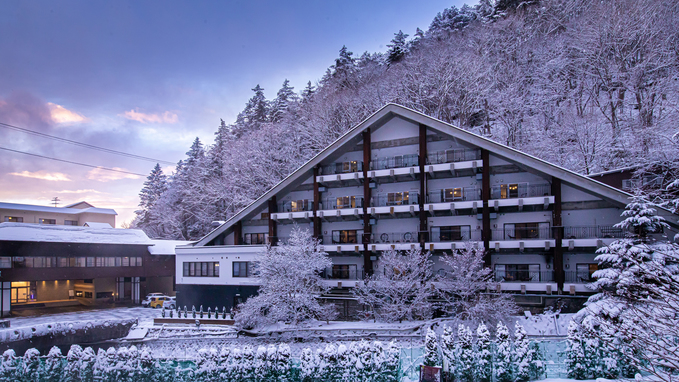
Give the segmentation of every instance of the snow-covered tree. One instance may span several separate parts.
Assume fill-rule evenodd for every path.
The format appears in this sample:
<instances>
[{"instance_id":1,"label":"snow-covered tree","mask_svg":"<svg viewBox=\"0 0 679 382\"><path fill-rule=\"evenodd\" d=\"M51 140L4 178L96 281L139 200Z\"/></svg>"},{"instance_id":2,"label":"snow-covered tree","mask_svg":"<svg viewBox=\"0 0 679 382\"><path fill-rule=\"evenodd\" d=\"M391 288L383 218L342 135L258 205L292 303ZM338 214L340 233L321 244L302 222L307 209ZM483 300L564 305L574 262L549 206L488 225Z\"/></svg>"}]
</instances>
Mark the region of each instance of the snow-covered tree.
<instances>
[{"instance_id":1,"label":"snow-covered tree","mask_svg":"<svg viewBox=\"0 0 679 382\"><path fill-rule=\"evenodd\" d=\"M255 277L260 287L257 295L250 298L243 304L235 318L237 325L244 327L252 327L263 324L283 321L294 325L309 319L328 320L332 318L334 311L332 306L321 304L316 297L329 289L321 283L320 273L332 265L327 254L319 249L319 242L312 237L309 231L294 226L289 242L280 245L267 247L255 263Z\"/></svg>"},{"instance_id":2,"label":"snow-covered tree","mask_svg":"<svg viewBox=\"0 0 679 382\"><path fill-rule=\"evenodd\" d=\"M6 382L15 381L19 375L20 371L20 360L13 349L8 349L3 353L2 358L2 362L0 365L0 381Z\"/></svg>"},{"instance_id":3,"label":"snow-covered tree","mask_svg":"<svg viewBox=\"0 0 679 382\"><path fill-rule=\"evenodd\" d=\"M135 211L136 217L135 225L142 229L147 225L154 224L152 212L156 203L167 189L168 185L166 175L164 175L162 169L159 164L156 164L144 184L142 189L139 194L140 201L139 205L140 209Z\"/></svg>"},{"instance_id":4,"label":"snow-covered tree","mask_svg":"<svg viewBox=\"0 0 679 382\"><path fill-rule=\"evenodd\" d=\"M63 380L66 382L76 382L80 381L80 371L82 367L82 363L81 360L83 356L83 350L81 346L75 344L71 346L66 357L66 364L63 371Z\"/></svg>"},{"instance_id":5,"label":"snow-covered tree","mask_svg":"<svg viewBox=\"0 0 679 382\"><path fill-rule=\"evenodd\" d=\"M60 382L62 377L64 365L63 355L59 347L53 346L48 353L44 361L42 375L44 382Z\"/></svg>"},{"instance_id":6,"label":"snow-covered tree","mask_svg":"<svg viewBox=\"0 0 679 382\"><path fill-rule=\"evenodd\" d=\"M467 326L460 324L458 327L458 334L455 352L457 361L456 372L456 380L463 382L474 382L474 373L475 361L472 335L471 330Z\"/></svg>"},{"instance_id":7,"label":"snow-covered tree","mask_svg":"<svg viewBox=\"0 0 679 382\"><path fill-rule=\"evenodd\" d=\"M86 347L83 351L80 361L79 378L80 381L92 381L95 373L96 354L91 347Z\"/></svg>"},{"instance_id":8,"label":"snow-covered tree","mask_svg":"<svg viewBox=\"0 0 679 382\"><path fill-rule=\"evenodd\" d=\"M633 197L631 201L626 207L621 216L625 218L622 222L616 224L615 227L623 229L632 233L639 240L645 241L649 234L661 231L663 227L668 227L663 218L657 215L657 211L654 205L646 200L642 195L638 194Z\"/></svg>"},{"instance_id":9,"label":"snow-covered tree","mask_svg":"<svg viewBox=\"0 0 679 382\"><path fill-rule=\"evenodd\" d=\"M492 272L489 268L484 268L483 251L468 243L466 248L451 254L446 254L440 257L441 261L445 264L447 269L445 274L437 276L437 282L438 296L443 300L441 308L459 320L474 322L495 322L508 317L518 309L510 296L500 293L495 294L485 293L489 290L496 290Z\"/></svg>"},{"instance_id":10,"label":"snow-covered tree","mask_svg":"<svg viewBox=\"0 0 679 382\"><path fill-rule=\"evenodd\" d=\"M436 334L434 330L431 327L427 329L425 340L425 344L423 364L427 366L439 366L440 364L439 347Z\"/></svg>"},{"instance_id":11,"label":"snow-covered tree","mask_svg":"<svg viewBox=\"0 0 679 382\"><path fill-rule=\"evenodd\" d=\"M512 367L512 342L510 336L509 329L500 320L497 325L496 333L495 348L494 377L497 382L512 382L514 378Z\"/></svg>"},{"instance_id":12,"label":"snow-covered tree","mask_svg":"<svg viewBox=\"0 0 679 382\"><path fill-rule=\"evenodd\" d=\"M515 324L514 341L513 361L515 369L514 373L515 375L515 380L524 382L531 379L530 370L530 342L527 337L527 333L521 324L517 321Z\"/></svg>"},{"instance_id":13,"label":"snow-covered tree","mask_svg":"<svg viewBox=\"0 0 679 382\"><path fill-rule=\"evenodd\" d=\"M359 303L371 310L377 320L389 322L418 319L426 319L432 316L432 305L430 298L433 294L433 287L431 283L432 269L431 254L418 248L409 250L402 253L393 249L385 252L380 256L377 269L374 274L367 277L352 290Z\"/></svg>"},{"instance_id":14,"label":"snow-covered tree","mask_svg":"<svg viewBox=\"0 0 679 382\"><path fill-rule=\"evenodd\" d=\"M399 30L399 32L395 33L395 37L391 40L391 44L387 44L388 49L387 54L387 62L391 64L399 61L407 54L408 50L408 46L407 39L408 35Z\"/></svg>"},{"instance_id":15,"label":"snow-covered tree","mask_svg":"<svg viewBox=\"0 0 679 382\"><path fill-rule=\"evenodd\" d=\"M24 354L22 361L22 365L20 373L21 381L36 381L41 380L45 377L40 373L40 352L34 348L29 348Z\"/></svg>"},{"instance_id":16,"label":"snow-covered tree","mask_svg":"<svg viewBox=\"0 0 679 382\"><path fill-rule=\"evenodd\" d=\"M299 375L302 382L310 382L315 381L315 377L318 372L319 361L316 354L312 350L308 348L303 348L300 358L300 373Z\"/></svg>"},{"instance_id":17,"label":"snow-covered tree","mask_svg":"<svg viewBox=\"0 0 679 382\"><path fill-rule=\"evenodd\" d=\"M456 363L457 361L455 345L455 335L453 330L449 325L444 325L442 333L440 338L441 346L441 350L444 367L450 378L454 378L456 371Z\"/></svg>"},{"instance_id":18,"label":"snow-covered tree","mask_svg":"<svg viewBox=\"0 0 679 382\"><path fill-rule=\"evenodd\" d=\"M567 336L567 346L565 364L568 378L580 380L588 378L587 364L582 335L582 332L576 322L572 321L569 324Z\"/></svg>"},{"instance_id":19,"label":"snow-covered tree","mask_svg":"<svg viewBox=\"0 0 679 382\"><path fill-rule=\"evenodd\" d=\"M475 366L474 371L475 380L479 382L490 382L492 379L492 358L491 337L490 332L485 324L480 323L477 329L476 349L474 362Z\"/></svg>"},{"instance_id":20,"label":"snow-covered tree","mask_svg":"<svg viewBox=\"0 0 679 382\"><path fill-rule=\"evenodd\" d=\"M289 80L285 79L281 88L277 93L276 98L271 102L271 106L269 111L270 115L270 120L275 123L281 121L284 114L288 112L290 105L295 103L298 99L298 95L294 92L294 88L289 84Z\"/></svg>"}]
</instances>

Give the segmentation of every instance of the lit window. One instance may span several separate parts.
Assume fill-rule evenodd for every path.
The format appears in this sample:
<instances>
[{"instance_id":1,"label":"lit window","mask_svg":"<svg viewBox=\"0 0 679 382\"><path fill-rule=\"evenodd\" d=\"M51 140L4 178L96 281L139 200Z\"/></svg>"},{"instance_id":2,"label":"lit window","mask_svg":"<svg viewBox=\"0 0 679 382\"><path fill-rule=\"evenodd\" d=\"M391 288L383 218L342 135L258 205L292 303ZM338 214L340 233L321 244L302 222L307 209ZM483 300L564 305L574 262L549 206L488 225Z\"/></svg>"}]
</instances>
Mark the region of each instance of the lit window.
<instances>
[{"instance_id":1,"label":"lit window","mask_svg":"<svg viewBox=\"0 0 679 382\"><path fill-rule=\"evenodd\" d=\"M6 216L5 218L5 222L23 223L23 217L18 217Z\"/></svg>"},{"instance_id":2,"label":"lit window","mask_svg":"<svg viewBox=\"0 0 679 382\"><path fill-rule=\"evenodd\" d=\"M46 219L42 218L40 219L39 220L40 225L41 224L56 225L56 219Z\"/></svg>"}]
</instances>

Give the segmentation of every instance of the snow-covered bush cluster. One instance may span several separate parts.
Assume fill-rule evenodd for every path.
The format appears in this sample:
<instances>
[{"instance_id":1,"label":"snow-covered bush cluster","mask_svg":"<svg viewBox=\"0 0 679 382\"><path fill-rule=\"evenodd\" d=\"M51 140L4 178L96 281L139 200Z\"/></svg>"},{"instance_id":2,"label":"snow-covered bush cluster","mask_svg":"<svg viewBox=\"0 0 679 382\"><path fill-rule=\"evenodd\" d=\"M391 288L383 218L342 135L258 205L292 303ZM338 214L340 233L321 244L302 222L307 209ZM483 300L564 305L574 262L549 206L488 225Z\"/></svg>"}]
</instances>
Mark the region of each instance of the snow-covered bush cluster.
<instances>
[{"instance_id":1,"label":"snow-covered bush cluster","mask_svg":"<svg viewBox=\"0 0 679 382\"><path fill-rule=\"evenodd\" d=\"M540 379L545 373L544 357L537 342L530 342L522 325L516 323L513 338L508 329L503 323L499 322L496 329L495 340L491 341L491 334L484 323L478 325L475 338L471 329L467 326L460 324L457 329L457 333L449 326L444 326L442 335L438 341L434 331L429 328L425 341L425 352L423 364L430 366L442 366L449 379L464 382L489 382L493 380L500 382L509 382L528 381Z\"/></svg>"},{"instance_id":2,"label":"snow-covered bush cluster","mask_svg":"<svg viewBox=\"0 0 679 382\"><path fill-rule=\"evenodd\" d=\"M107 382L176 382L247 381L251 382L278 381L336 381L347 382L370 381L397 381L400 349L391 343L361 341L347 344L328 344L325 348L314 351L309 348L302 349L300 361L292 360L290 347L285 344L254 347L247 345L242 348L232 348L228 347L203 349L199 350L194 362L160 361L154 358L147 349L138 350L136 346L102 349L95 353L91 347L84 348L73 344L65 357L58 347L53 347L47 356L41 357L37 349L30 349L20 358L11 350L4 351L0 363L0 382L33 381L60 382L81 382L97 380Z\"/></svg>"}]
</instances>

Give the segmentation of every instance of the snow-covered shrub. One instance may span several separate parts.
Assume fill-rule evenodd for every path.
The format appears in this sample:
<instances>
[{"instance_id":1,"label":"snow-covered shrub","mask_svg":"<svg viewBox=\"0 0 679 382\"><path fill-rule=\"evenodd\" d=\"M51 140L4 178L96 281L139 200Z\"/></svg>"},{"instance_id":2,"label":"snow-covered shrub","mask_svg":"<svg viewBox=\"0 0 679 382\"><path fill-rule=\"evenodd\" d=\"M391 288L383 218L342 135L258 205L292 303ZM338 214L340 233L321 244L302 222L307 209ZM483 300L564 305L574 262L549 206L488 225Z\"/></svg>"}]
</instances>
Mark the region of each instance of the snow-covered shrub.
<instances>
[{"instance_id":1,"label":"snow-covered shrub","mask_svg":"<svg viewBox=\"0 0 679 382\"><path fill-rule=\"evenodd\" d=\"M585 352L585 348L583 342L582 333L578 324L573 321L571 321L568 326L566 360L565 361L568 378L579 380L587 379L589 374L587 367Z\"/></svg>"},{"instance_id":2,"label":"snow-covered shrub","mask_svg":"<svg viewBox=\"0 0 679 382\"><path fill-rule=\"evenodd\" d=\"M456 358L457 361L455 374L458 381L465 382L473 382L474 378L475 356L474 358L473 340L471 330L464 325L460 324L458 327L458 336L455 348Z\"/></svg>"},{"instance_id":3,"label":"snow-covered shrub","mask_svg":"<svg viewBox=\"0 0 679 382\"><path fill-rule=\"evenodd\" d=\"M20 367L20 359L18 359L14 350L8 349L3 353L2 358L2 362L0 365L0 381L5 382L12 382L17 380L18 373L20 372L19 365Z\"/></svg>"},{"instance_id":4,"label":"snow-covered shrub","mask_svg":"<svg viewBox=\"0 0 679 382\"><path fill-rule=\"evenodd\" d=\"M319 372L319 361L317 355L312 350L308 348L304 348L301 353L300 359L299 372L300 382L311 382L315 380Z\"/></svg>"},{"instance_id":5,"label":"snow-covered shrub","mask_svg":"<svg viewBox=\"0 0 679 382\"><path fill-rule=\"evenodd\" d=\"M29 348L24 354L22 361L22 366L19 374L21 382L22 381L30 382L35 381L40 381L44 378L40 373L40 352L34 348Z\"/></svg>"},{"instance_id":6,"label":"snow-covered shrub","mask_svg":"<svg viewBox=\"0 0 679 382\"><path fill-rule=\"evenodd\" d=\"M498 382L513 382L512 365L512 347L509 330L501 321L497 323L495 346L496 351L495 353L494 372L495 380Z\"/></svg>"},{"instance_id":7,"label":"snow-covered shrub","mask_svg":"<svg viewBox=\"0 0 679 382\"><path fill-rule=\"evenodd\" d=\"M475 366L474 373L476 381L481 382L490 382L492 379L492 353L490 332L485 324L481 323L477 328L476 352L475 355Z\"/></svg>"},{"instance_id":8,"label":"snow-covered shrub","mask_svg":"<svg viewBox=\"0 0 679 382\"><path fill-rule=\"evenodd\" d=\"M337 346L337 358L334 376L340 380L347 380L355 374L354 365L350 365L351 357L349 350L345 344L342 343Z\"/></svg>"},{"instance_id":9,"label":"snow-covered shrub","mask_svg":"<svg viewBox=\"0 0 679 382\"><path fill-rule=\"evenodd\" d=\"M439 348L436 334L431 327L427 329L425 340L425 344L423 364L427 366L440 366Z\"/></svg>"},{"instance_id":10,"label":"snow-covered shrub","mask_svg":"<svg viewBox=\"0 0 679 382\"><path fill-rule=\"evenodd\" d=\"M264 380L269 374L269 361L267 353L267 348L264 346L260 346L256 349L253 369L254 373L253 377L258 380ZM272 355L275 356L275 354Z\"/></svg>"},{"instance_id":11,"label":"snow-covered shrub","mask_svg":"<svg viewBox=\"0 0 679 382\"><path fill-rule=\"evenodd\" d=\"M218 352L214 347L209 349L200 349L195 363L195 378L201 381L210 382L219 380L219 376L217 364Z\"/></svg>"},{"instance_id":12,"label":"snow-covered shrub","mask_svg":"<svg viewBox=\"0 0 679 382\"><path fill-rule=\"evenodd\" d=\"M535 341L531 343L528 358L529 362L530 374L530 380L536 380L541 379L545 372L545 358L543 353L540 348L539 343Z\"/></svg>"},{"instance_id":13,"label":"snow-covered shrub","mask_svg":"<svg viewBox=\"0 0 679 382\"><path fill-rule=\"evenodd\" d=\"M70 347L70 348L67 354L66 359L66 364L63 371L64 372L63 377L63 382L78 382L80 374L81 362L83 350L79 345L75 344Z\"/></svg>"},{"instance_id":14,"label":"snow-covered shrub","mask_svg":"<svg viewBox=\"0 0 679 382\"><path fill-rule=\"evenodd\" d=\"M319 375L326 378L334 378L337 373L337 347L331 343L326 345L326 347L319 352Z\"/></svg>"},{"instance_id":15,"label":"snow-covered shrub","mask_svg":"<svg viewBox=\"0 0 679 382\"><path fill-rule=\"evenodd\" d=\"M442 358L444 367L444 370L452 379L455 374L456 370L455 343L455 337L453 329L449 325L444 325L442 334L440 338Z\"/></svg>"},{"instance_id":16,"label":"snow-covered shrub","mask_svg":"<svg viewBox=\"0 0 679 382\"><path fill-rule=\"evenodd\" d=\"M195 319L196 317L196 311L195 306L192 306L192 318Z\"/></svg>"},{"instance_id":17,"label":"snow-covered shrub","mask_svg":"<svg viewBox=\"0 0 679 382\"><path fill-rule=\"evenodd\" d=\"M276 352L276 356L274 368L274 375L278 381L284 381L291 380L292 376L292 367L291 350L289 345L284 343L280 343Z\"/></svg>"},{"instance_id":18,"label":"snow-covered shrub","mask_svg":"<svg viewBox=\"0 0 679 382\"><path fill-rule=\"evenodd\" d=\"M54 345L50 350L44 361L43 369L42 374L43 381L48 382L57 382L61 380L63 371L64 363L63 356L60 349Z\"/></svg>"},{"instance_id":19,"label":"snow-covered shrub","mask_svg":"<svg viewBox=\"0 0 679 382\"><path fill-rule=\"evenodd\" d=\"M520 382L524 382L530 380L530 361L529 357L530 343L527 337L527 333L521 324L517 321L515 324L514 343L514 352L513 357L515 380Z\"/></svg>"},{"instance_id":20,"label":"snow-covered shrub","mask_svg":"<svg viewBox=\"0 0 679 382\"><path fill-rule=\"evenodd\" d=\"M83 350L80 363L79 377L80 381L89 381L93 380L94 375L95 371L96 355L94 351L91 347L88 347Z\"/></svg>"},{"instance_id":21,"label":"snow-covered shrub","mask_svg":"<svg viewBox=\"0 0 679 382\"><path fill-rule=\"evenodd\" d=\"M252 378L255 372L255 355L254 350L250 345L245 345L242 351L242 355L240 369L241 376L245 378Z\"/></svg>"},{"instance_id":22,"label":"snow-covered shrub","mask_svg":"<svg viewBox=\"0 0 679 382\"><path fill-rule=\"evenodd\" d=\"M158 362L154 359L148 348L143 347L139 354L139 374L138 372L140 382L156 382L157 371L160 367Z\"/></svg>"}]
</instances>

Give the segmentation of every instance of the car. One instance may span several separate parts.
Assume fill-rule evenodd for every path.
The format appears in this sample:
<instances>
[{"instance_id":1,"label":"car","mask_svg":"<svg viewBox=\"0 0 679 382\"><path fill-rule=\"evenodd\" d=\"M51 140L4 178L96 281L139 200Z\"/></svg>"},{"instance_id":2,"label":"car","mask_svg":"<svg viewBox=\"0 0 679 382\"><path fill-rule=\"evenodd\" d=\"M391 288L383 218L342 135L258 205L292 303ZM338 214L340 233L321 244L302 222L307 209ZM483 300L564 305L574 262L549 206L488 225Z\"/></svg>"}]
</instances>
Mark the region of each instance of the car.
<instances>
[{"instance_id":1,"label":"car","mask_svg":"<svg viewBox=\"0 0 679 382\"><path fill-rule=\"evenodd\" d=\"M165 296L165 294L157 292L153 293L149 293L141 303L142 307L150 307L151 302L153 302L155 298Z\"/></svg>"},{"instance_id":2,"label":"car","mask_svg":"<svg viewBox=\"0 0 679 382\"><path fill-rule=\"evenodd\" d=\"M151 297L152 301L149 303L149 307L158 309L163 307L164 300L165 302L171 298L168 296L160 296L158 297Z\"/></svg>"},{"instance_id":3,"label":"car","mask_svg":"<svg viewBox=\"0 0 679 382\"><path fill-rule=\"evenodd\" d=\"M162 307L166 309L170 309L174 310L176 307L176 297L169 297L169 299L163 301Z\"/></svg>"},{"instance_id":4,"label":"car","mask_svg":"<svg viewBox=\"0 0 679 382\"><path fill-rule=\"evenodd\" d=\"M148 299L152 297L158 297L165 296L165 294L163 293L157 292L153 292L155 293L150 293L146 295L145 299Z\"/></svg>"}]
</instances>

